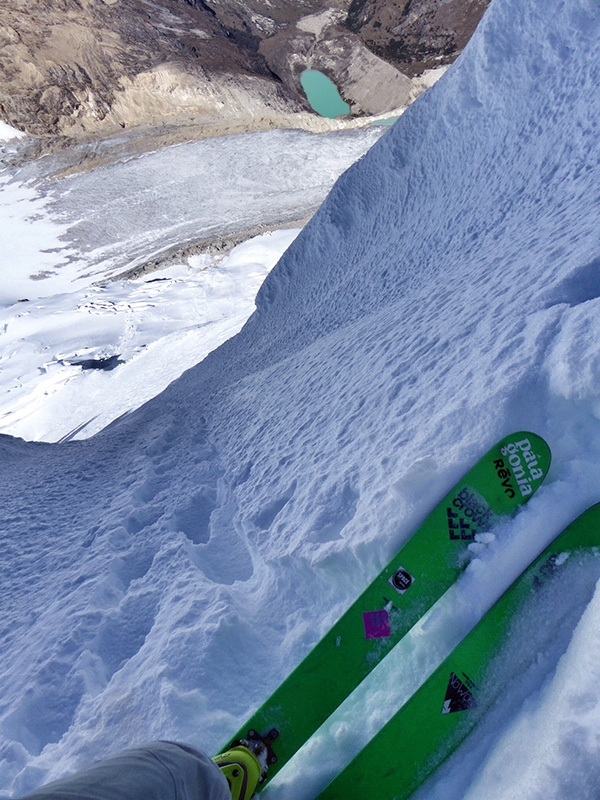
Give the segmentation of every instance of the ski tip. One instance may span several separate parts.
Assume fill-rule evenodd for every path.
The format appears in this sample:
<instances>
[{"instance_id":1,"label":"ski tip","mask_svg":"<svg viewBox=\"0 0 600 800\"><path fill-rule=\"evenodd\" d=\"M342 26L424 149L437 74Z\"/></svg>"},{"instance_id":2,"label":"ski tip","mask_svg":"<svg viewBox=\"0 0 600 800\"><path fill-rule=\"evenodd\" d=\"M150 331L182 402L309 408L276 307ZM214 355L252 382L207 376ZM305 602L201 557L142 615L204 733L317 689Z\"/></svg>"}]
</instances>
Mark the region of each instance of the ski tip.
<instances>
[{"instance_id":1,"label":"ski tip","mask_svg":"<svg viewBox=\"0 0 600 800\"><path fill-rule=\"evenodd\" d=\"M509 500L514 500L516 504L526 502L540 486L549 472L551 461L551 450L546 441L539 435L530 431L517 431L501 439L493 450L494 467L505 493Z\"/></svg>"}]
</instances>

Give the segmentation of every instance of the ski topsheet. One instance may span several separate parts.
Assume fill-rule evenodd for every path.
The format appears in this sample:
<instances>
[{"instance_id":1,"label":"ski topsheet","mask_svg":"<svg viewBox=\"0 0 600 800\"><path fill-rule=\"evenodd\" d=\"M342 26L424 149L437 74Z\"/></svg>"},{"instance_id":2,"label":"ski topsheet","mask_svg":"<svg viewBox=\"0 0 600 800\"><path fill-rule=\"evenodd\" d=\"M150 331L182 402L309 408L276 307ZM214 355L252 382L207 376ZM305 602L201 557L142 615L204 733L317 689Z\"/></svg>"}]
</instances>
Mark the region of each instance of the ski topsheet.
<instances>
[{"instance_id":1,"label":"ski topsheet","mask_svg":"<svg viewBox=\"0 0 600 800\"><path fill-rule=\"evenodd\" d=\"M460 744L492 705L527 666L522 655L510 649L510 634L528 603L540 607L544 601L544 589L549 592L555 607L557 597L572 597L575 586L566 579L567 586L557 583L569 567L580 564L586 554L600 561L600 504L596 504L576 519L535 561L513 584L440 666L342 772L326 787L316 800L337 800L353 797L368 800L406 800ZM535 626L550 622L541 613L529 627L528 635L533 635ZM594 565L593 584L600 573L600 563ZM538 657L537 648L532 648L531 659Z\"/></svg>"},{"instance_id":2,"label":"ski topsheet","mask_svg":"<svg viewBox=\"0 0 600 800\"><path fill-rule=\"evenodd\" d=\"M503 517L509 515L530 498L544 479L550 465L550 450L542 438L530 432L518 432L502 439L479 460L435 508L393 559L285 680L227 744L223 750L239 739L262 739L269 747L268 779L272 778L395 645L454 582L467 563L466 551L476 534L488 531Z\"/></svg>"}]
</instances>

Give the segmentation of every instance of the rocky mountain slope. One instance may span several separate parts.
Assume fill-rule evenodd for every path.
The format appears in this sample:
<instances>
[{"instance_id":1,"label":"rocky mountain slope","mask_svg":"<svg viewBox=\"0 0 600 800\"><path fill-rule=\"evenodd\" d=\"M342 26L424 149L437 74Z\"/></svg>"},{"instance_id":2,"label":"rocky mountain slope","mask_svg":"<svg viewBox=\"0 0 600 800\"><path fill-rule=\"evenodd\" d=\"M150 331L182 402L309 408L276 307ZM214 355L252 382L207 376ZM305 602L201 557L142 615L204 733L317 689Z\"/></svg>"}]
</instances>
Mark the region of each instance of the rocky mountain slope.
<instances>
[{"instance_id":1,"label":"rocky mountain slope","mask_svg":"<svg viewBox=\"0 0 600 800\"><path fill-rule=\"evenodd\" d=\"M321 70L335 82L354 116L381 113L406 105L416 93L414 77L454 59L470 36L490 0L3 0L0 9L0 119L33 135L99 136L138 126L189 126L214 132L224 125L226 130L299 123L298 115L311 114L299 78L306 67Z\"/></svg>"},{"instance_id":2,"label":"rocky mountain slope","mask_svg":"<svg viewBox=\"0 0 600 800\"><path fill-rule=\"evenodd\" d=\"M370 50L395 66L404 74L414 76L441 63L446 65L462 50L474 31L490 0L407 0L352 0L345 23L349 29L357 34Z\"/></svg>"}]
</instances>

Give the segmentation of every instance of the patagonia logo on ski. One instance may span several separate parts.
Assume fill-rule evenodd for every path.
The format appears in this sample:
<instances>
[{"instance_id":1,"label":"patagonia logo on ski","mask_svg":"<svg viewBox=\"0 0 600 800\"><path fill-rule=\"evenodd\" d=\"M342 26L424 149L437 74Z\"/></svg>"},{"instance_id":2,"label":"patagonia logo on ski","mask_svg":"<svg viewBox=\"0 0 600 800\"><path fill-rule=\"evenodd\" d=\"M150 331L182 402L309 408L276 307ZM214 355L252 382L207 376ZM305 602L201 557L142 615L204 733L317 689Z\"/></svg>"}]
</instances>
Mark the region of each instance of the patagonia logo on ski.
<instances>
[{"instance_id":1,"label":"patagonia logo on ski","mask_svg":"<svg viewBox=\"0 0 600 800\"><path fill-rule=\"evenodd\" d=\"M515 483L523 497L528 497L532 492L532 483L541 480L544 476L544 471L537 466L539 458L533 451L529 438L516 442L507 444L501 451L502 458L494 459L494 466L506 494L511 498L515 497L516 492Z\"/></svg>"},{"instance_id":2,"label":"patagonia logo on ski","mask_svg":"<svg viewBox=\"0 0 600 800\"><path fill-rule=\"evenodd\" d=\"M402 567L399 567L388 580L388 583L401 595L405 593L414 582L414 577L406 570Z\"/></svg>"},{"instance_id":3,"label":"patagonia logo on ski","mask_svg":"<svg viewBox=\"0 0 600 800\"><path fill-rule=\"evenodd\" d=\"M391 630L389 616L387 610L378 610L380 611L363 612L363 622L366 639L388 638L392 635Z\"/></svg>"},{"instance_id":4,"label":"patagonia logo on ski","mask_svg":"<svg viewBox=\"0 0 600 800\"><path fill-rule=\"evenodd\" d=\"M476 707L477 703L472 690L476 688L474 682L464 673L462 673L463 681L454 673L451 673L441 713L446 714L467 710Z\"/></svg>"}]
</instances>

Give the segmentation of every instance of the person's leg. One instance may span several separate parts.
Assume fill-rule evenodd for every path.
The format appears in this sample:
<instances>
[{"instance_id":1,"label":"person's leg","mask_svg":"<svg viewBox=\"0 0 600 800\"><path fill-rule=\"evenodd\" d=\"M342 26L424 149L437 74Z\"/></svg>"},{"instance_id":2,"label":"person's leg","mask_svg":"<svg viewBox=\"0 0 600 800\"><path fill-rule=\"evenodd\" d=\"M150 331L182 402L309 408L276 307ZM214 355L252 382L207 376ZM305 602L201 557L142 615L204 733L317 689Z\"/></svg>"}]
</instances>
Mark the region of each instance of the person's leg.
<instances>
[{"instance_id":1,"label":"person's leg","mask_svg":"<svg viewBox=\"0 0 600 800\"><path fill-rule=\"evenodd\" d=\"M96 763L82 771L47 785L26 796L23 800L232 800L227 781L221 771L207 755L187 745L169 742L157 741L144 746L123 752Z\"/></svg>"}]
</instances>

